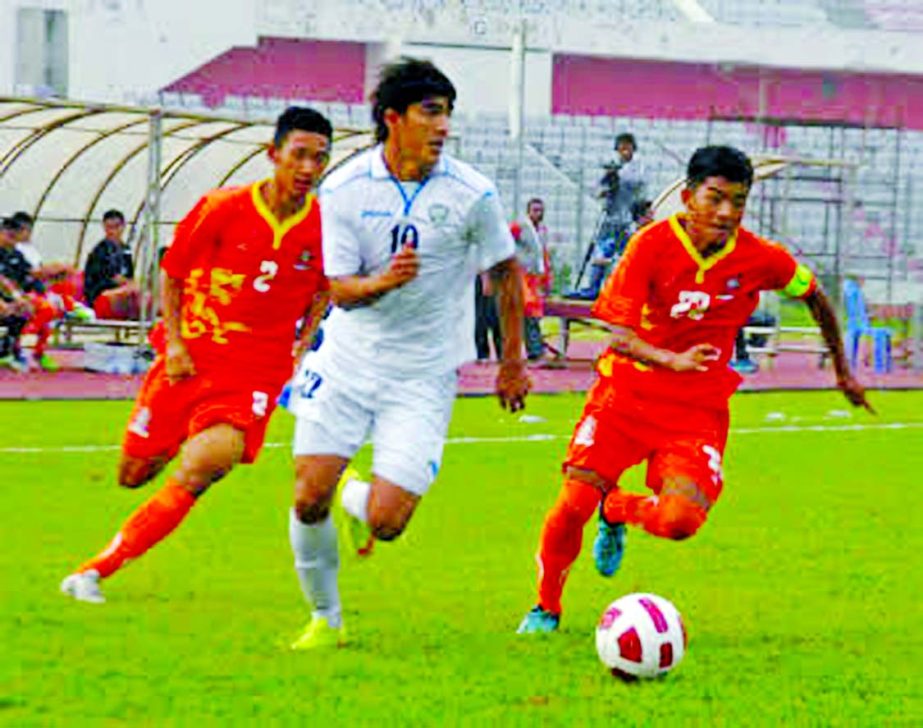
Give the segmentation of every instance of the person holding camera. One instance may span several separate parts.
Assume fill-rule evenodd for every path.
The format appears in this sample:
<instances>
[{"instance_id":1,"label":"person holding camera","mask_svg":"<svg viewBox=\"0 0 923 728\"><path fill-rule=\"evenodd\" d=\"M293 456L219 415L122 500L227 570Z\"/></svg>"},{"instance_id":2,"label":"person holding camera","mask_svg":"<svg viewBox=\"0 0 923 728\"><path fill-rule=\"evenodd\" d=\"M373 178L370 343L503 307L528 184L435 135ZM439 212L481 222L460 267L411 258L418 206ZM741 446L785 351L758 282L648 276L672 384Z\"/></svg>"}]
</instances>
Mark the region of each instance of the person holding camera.
<instances>
[{"instance_id":1,"label":"person holding camera","mask_svg":"<svg viewBox=\"0 0 923 728\"><path fill-rule=\"evenodd\" d=\"M621 254L632 232L634 221L633 210L637 204L645 199L646 185L646 174L642 161L636 157L637 143L633 134L625 132L618 135L615 140L616 160L604 165L605 173L601 179L598 197L603 200L603 210L593 245L590 279L587 297L596 299L612 261Z\"/></svg>"}]
</instances>

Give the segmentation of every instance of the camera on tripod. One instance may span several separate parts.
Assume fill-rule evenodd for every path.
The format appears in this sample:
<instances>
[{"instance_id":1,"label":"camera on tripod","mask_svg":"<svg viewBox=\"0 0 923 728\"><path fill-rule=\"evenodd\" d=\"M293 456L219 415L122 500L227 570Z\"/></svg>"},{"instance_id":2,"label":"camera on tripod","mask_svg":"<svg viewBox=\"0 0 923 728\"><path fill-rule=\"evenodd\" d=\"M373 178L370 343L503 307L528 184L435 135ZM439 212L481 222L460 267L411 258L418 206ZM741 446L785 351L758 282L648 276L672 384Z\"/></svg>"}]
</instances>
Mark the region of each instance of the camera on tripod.
<instances>
[{"instance_id":1,"label":"camera on tripod","mask_svg":"<svg viewBox=\"0 0 923 728\"><path fill-rule=\"evenodd\" d=\"M618 193L620 185L620 171L623 164L619 162L609 162L603 164L604 174L600 181L601 190L598 196L608 202L614 200Z\"/></svg>"}]
</instances>

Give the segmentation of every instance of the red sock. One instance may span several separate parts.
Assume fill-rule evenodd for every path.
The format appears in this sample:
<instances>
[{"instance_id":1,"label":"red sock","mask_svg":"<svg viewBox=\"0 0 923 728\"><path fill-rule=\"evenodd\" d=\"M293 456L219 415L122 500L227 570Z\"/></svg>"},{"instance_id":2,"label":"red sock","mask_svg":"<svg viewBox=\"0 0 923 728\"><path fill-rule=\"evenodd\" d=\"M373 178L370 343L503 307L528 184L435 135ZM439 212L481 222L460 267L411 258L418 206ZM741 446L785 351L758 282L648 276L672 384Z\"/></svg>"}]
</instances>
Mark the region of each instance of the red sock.
<instances>
[{"instance_id":1,"label":"red sock","mask_svg":"<svg viewBox=\"0 0 923 728\"><path fill-rule=\"evenodd\" d=\"M540 542L540 549L537 557L539 565L539 604L546 610L556 614L561 613L561 597L564 584L572 564L580 553L584 526L590 519L598 506L601 496L600 489L580 481L568 480L564 484L557 500L545 519Z\"/></svg>"},{"instance_id":2,"label":"red sock","mask_svg":"<svg viewBox=\"0 0 923 728\"><path fill-rule=\"evenodd\" d=\"M681 540L692 536L706 520L707 512L702 506L681 495L671 494L662 494L656 497L613 490L607 496L602 509L606 520L612 523L621 522L639 526L653 535L674 540Z\"/></svg>"},{"instance_id":3,"label":"red sock","mask_svg":"<svg viewBox=\"0 0 923 728\"><path fill-rule=\"evenodd\" d=\"M170 533L180 524L196 501L195 496L169 477L164 487L134 511L104 551L79 567L78 572L97 570L102 579L111 575L127 562L140 556Z\"/></svg>"}]
</instances>

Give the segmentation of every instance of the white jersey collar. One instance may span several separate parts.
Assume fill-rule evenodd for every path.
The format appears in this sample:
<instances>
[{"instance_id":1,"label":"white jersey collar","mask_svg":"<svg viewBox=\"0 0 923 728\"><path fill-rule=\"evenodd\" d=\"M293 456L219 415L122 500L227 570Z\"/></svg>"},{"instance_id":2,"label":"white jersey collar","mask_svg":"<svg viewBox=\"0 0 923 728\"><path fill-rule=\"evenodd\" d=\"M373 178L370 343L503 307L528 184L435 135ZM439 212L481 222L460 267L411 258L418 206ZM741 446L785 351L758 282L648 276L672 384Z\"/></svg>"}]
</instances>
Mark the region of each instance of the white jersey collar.
<instances>
[{"instance_id":1,"label":"white jersey collar","mask_svg":"<svg viewBox=\"0 0 923 728\"><path fill-rule=\"evenodd\" d=\"M384 179L393 178L393 175L385 163L383 153L383 144L381 142L371 150L371 176L375 179ZM446 173L448 169L448 162L444 152L440 157L429 176Z\"/></svg>"}]
</instances>

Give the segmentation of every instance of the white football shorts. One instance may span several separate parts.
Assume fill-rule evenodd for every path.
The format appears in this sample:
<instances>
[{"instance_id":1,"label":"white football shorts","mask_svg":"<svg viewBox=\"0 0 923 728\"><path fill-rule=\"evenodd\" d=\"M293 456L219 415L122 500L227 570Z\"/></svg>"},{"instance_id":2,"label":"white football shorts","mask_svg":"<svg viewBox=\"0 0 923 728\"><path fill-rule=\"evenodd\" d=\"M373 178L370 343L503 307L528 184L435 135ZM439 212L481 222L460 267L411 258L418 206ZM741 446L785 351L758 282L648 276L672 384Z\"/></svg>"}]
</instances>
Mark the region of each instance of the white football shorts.
<instances>
[{"instance_id":1,"label":"white football shorts","mask_svg":"<svg viewBox=\"0 0 923 728\"><path fill-rule=\"evenodd\" d=\"M294 455L335 455L351 459L364 443L371 442L373 450L373 473L417 495L426 493L440 469L443 449L457 389L457 373L453 371L426 378L398 379L367 370L341 371L332 367L322 348L306 355L293 384L289 408L297 418L293 447Z\"/></svg>"}]
</instances>

